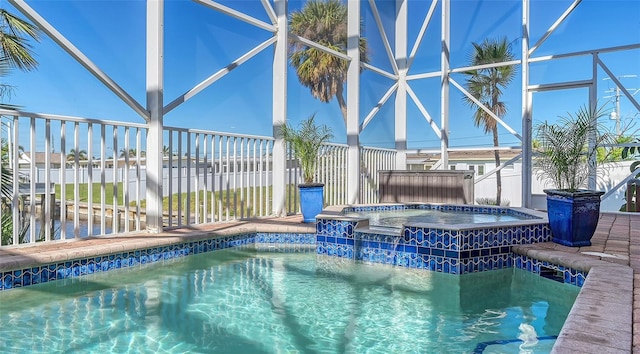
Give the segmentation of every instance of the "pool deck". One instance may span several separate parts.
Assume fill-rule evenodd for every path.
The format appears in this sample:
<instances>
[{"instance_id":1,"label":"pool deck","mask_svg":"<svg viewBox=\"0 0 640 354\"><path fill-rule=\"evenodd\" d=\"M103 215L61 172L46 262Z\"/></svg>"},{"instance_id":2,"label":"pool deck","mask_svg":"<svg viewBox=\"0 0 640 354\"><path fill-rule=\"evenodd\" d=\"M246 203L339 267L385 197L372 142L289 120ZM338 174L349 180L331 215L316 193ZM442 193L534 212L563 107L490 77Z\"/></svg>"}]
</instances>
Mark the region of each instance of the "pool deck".
<instances>
[{"instance_id":1,"label":"pool deck","mask_svg":"<svg viewBox=\"0 0 640 354\"><path fill-rule=\"evenodd\" d=\"M526 254L534 258L590 272L557 340L552 353L640 353L640 213L602 213L590 247L572 248L553 243L543 243L513 247L513 252Z\"/></svg>"},{"instance_id":2,"label":"pool deck","mask_svg":"<svg viewBox=\"0 0 640 354\"><path fill-rule=\"evenodd\" d=\"M590 272L586 280L553 349L554 353L640 353L640 213L602 213L590 247L572 248L552 243L543 243L513 247L513 251L534 258ZM229 235L253 232L315 233L315 225L301 223L301 215L291 217L244 220L171 230L160 234L138 233L53 242L44 244L14 246L0 248L0 272L68 260L198 240L217 235Z\"/></svg>"}]
</instances>

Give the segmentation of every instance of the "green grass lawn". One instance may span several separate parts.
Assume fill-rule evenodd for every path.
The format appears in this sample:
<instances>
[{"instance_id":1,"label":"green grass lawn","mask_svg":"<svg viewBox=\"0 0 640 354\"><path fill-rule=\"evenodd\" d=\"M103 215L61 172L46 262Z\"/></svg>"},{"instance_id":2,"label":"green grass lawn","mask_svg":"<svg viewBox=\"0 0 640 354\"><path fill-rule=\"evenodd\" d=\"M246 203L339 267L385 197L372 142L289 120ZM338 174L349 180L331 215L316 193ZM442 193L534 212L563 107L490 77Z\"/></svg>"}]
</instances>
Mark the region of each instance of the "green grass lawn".
<instances>
[{"instance_id":1,"label":"green grass lawn","mask_svg":"<svg viewBox=\"0 0 640 354\"><path fill-rule=\"evenodd\" d=\"M89 184L79 184L79 202L88 203L89 188ZM98 204L101 202L101 187L99 183L92 183L92 202ZM109 205L113 203L114 188L113 184L105 184L105 203ZM65 189L65 200L74 201L75 188L73 184L66 184ZM118 205L123 205L124 201L123 194L123 183L119 182L116 186L118 193ZM56 199L61 199L61 185L57 184L55 186Z\"/></svg>"},{"instance_id":2,"label":"green grass lawn","mask_svg":"<svg viewBox=\"0 0 640 354\"><path fill-rule=\"evenodd\" d=\"M211 207L212 197L215 201L213 206L217 209L222 205L222 214L226 215L226 209L228 205L230 216L242 215L247 216L251 216L253 211L254 187L247 187L247 188L224 191L208 192L200 191L198 196L199 202L200 212L204 211L204 206L205 192L207 200L207 213L211 213ZM260 190L256 190L256 214L260 209L260 202L262 202L262 210L265 211L271 209L271 203L272 187L261 189L262 195L258 194ZM172 213L177 213L178 205L181 205L182 213L186 212L187 195L184 192L180 199L176 193L171 197ZM93 183L92 188L92 202L95 204L101 204L101 187L99 183ZM105 202L108 206L113 204L114 187L112 183L105 185ZM88 203L88 192L89 184L81 184L79 187L79 202ZM124 194L123 185L120 181L116 186L118 193L117 206L124 206ZM75 188L73 184L67 184L65 190L65 200L74 201ZM195 213L196 203L196 192L190 192L189 209L192 214ZM286 193L286 200L293 200L292 193L298 193L294 185L288 185ZM168 213L169 207L169 197L163 197L163 210ZM61 199L61 185L55 185L56 199ZM140 203L141 208L145 208L146 204L146 200L141 200ZM298 200L296 196L296 201L293 210L298 211ZM132 199L129 206L135 206L136 202Z\"/></svg>"}]
</instances>

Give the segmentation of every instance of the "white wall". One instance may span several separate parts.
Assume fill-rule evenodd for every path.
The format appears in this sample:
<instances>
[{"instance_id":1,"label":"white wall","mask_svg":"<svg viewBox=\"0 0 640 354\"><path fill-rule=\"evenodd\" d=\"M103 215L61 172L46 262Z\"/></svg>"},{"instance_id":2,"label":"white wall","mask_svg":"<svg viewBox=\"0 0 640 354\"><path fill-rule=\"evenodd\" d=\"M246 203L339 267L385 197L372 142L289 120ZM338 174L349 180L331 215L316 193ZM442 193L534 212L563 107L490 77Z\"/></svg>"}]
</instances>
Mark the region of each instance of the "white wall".
<instances>
[{"instance_id":1,"label":"white wall","mask_svg":"<svg viewBox=\"0 0 640 354\"><path fill-rule=\"evenodd\" d=\"M623 161L625 162L609 163L598 166L598 190L605 191L609 191L631 174L630 166L633 161ZM503 201L509 200L510 206L521 207L522 203L521 164L514 164L514 170L502 170L502 197ZM543 190L547 188L552 188L551 184L545 181L540 181L534 173L532 181L533 208L546 209L544 193ZM495 175L493 175L475 184L475 198L487 197L495 199L496 191L496 186ZM624 185L607 198L602 201L601 210L606 211L618 211L625 202L624 195L626 189L626 185ZM493 169L488 165L486 171ZM480 176L475 176L477 181Z\"/></svg>"}]
</instances>

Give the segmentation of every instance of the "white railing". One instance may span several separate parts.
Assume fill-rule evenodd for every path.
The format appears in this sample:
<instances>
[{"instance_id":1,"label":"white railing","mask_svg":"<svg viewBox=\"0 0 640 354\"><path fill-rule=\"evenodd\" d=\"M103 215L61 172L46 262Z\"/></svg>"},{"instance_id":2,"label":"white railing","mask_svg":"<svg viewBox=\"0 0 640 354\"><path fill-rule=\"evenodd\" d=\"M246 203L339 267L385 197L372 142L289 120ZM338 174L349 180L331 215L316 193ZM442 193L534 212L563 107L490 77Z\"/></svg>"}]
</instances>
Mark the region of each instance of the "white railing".
<instances>
[{"instance_id":1,"label":"white railing","mask_svg":"<svg viewBox=\"0 0 640 354\"><path fill-rule=\"evenodd\" d=\"M2 129L0 133L2 148L2 192L0 214L2 237L0 246L145 230L147 125L75 117L0 110ZM273 182L272 157L274 139L270 137L241 135L171 127L165 127L163 137L163 223L166 228L272 215ZM332 205L347 203L347 145L325 144L319 153L317 181L325 184L325 204ZM362 147L361 152L361 203L377 203L377 180L378 170L395 168L395 154L393 150ZM294 156L288 156L285 177L286 210L290 213L298 213L298 195L296 186L302 180Z\"/></svg>"},{"instance_id":2,"label":"white railing","mask_svg":"<svg viewBox=\"0 0 640 354\"><path fill-rule=\"evenodd\" d=\"M379 171L384 170L392 170L396 169L396 151L389 149L362 147L360 150L361 154L360 161L361 159L360 174L361 178L360 185L360 202L364 204L377 203L379 202L378 188L379 186ZM403 165L401 169L406 168Z\"/></svg>"},{"instance_id":3,"label":"white railing","mask_svg":"<svg viewBox=\"0 0 640 354\"><path fill-rule=\"evenodd\" d=\"M168 143L163 165L164 173L163 193L167 198L165 217L165 226L170 227L230 220L240 218L271 215L272 192L271 188L272 174L272 165L271 160L273 144L273 138L267 137L240 135L179 128L165 127L165 135Z\"/></svg>"},{"instance_id":4,"label":"white railing","mask_svg":"<svg viewBox=\"0 0 640 354\"><path fill-rule=\"evenodd\" d=\"M135 152L145 150L146 126L137 124L54 115L6 111L0 111L2 126L1 134L3 175L13 188L3 190L0 217L2 221L2 244L19 244L130 231L142 229L141 201L144 197L141 191L141 156ZM121 148L123 152L122 158L117 157ZM6 215L11 215L10 222Z\"/></svg>"},{"instance_id":5,"label":"white railing","mask_svg":"<svg viewBox=\"0 0 640 354\"><path fill-rule=\"evenodd\" d=\"M347 204L347 158L348 146L344 144L324 144L318 155L316 182L325 184L324 199L325 205L338 205ZM378 171L395 169L396 159L396 150L366 147L360 147L360 166L361 170L360 191L360 203L378 203ZM293 155L288 155L289 167L287 180L292 181L290 188L298 185L302 179ZM287 209L288 213L298 213L297 192L293 189L288 189Z\"/></svg>"},{"instance_id":6,"label":"white railing","mask_svg":"<svg viewBox=\"0 0 640 354\"><path fill-rule=\"evenodd\" d=\"M319 153L318 160L318 167L317 180L325 184L324 195L325 204L330 205L335 205L346 204L347 188L347 156L348 146L339 144L325 144Z\"/></svg>"}]
</instances>

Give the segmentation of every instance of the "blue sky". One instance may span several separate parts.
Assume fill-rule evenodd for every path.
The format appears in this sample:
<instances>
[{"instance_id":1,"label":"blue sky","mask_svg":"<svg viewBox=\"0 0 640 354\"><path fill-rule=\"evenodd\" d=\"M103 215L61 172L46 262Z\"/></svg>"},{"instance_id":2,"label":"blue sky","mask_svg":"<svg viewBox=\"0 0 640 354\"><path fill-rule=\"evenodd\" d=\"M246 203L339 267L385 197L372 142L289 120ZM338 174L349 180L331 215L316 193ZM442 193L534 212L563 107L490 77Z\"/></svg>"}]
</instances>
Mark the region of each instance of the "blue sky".
<instances>
[{"instance_id":1,"label":"blue sky","mask_svg":"<svg viewBox=\"0 0 640 354\"><path fill-rule=\"evenodd\" d=\"M145 94L145 2L140 0L108 1L36 0L27 2L120 85L144 106ZM272 34L187 0L167 0L165 4L165 104L268 38ZM37 71L25 73L15 71L5 79L17 88L9 103L21 105L25 111L144 123L142 119L47 37L34 45L40 65ZM167 115L164 125L259 135L270 135L272 130L272 74L271 70L272 50L267 49ZM605 47L640 43L640 0L584 0L550 38L535 52L533 57ZM473 42L480 42L485 38L505 37L512 42L515 58L520 58L520 35L521 1L473 0L454 0L451 4L451 67L467 66ZM299 85L294 70L290 68L288 79L288 119L294 124L315 112L320 121L333 127L336 142L346 143L345 129L336 101L325 104L314 99L306 88ZM462 93L451 87L450 145L454 147L491 146L491 138L472 124L472 110L463 104ZM585 57L531 65L531 84L590 79L591 75L591 58ZM552 119L569 111L574 111L587 100L587 89L577 89L558 92L536 93L534 97L534 121ZM409 74L437 71L440 67L440 11L438 6ZM361 144L369 146L394 147L393 96L361 135ZM531 44L535 43L573 1L538 0L531 3ZM635 77L622 79L628 89L640 88L640 49L623 53L603 53L601 57L616 75L639 75ZM439 147L439 141L412 101L408 98L408 146L412 149ZM362 2L362 11L371 64L391 72L391 67L368 2ZM365 69L361 81L361 121L392 84L391 80ZM431 115L440 123L439 78L411 81L411 86ZM509 108L505 121L517 131L521 130L520 66L516 78L503 97ZM432 1L409 0L409 52ZM267 22L268 18L259 1L218 1ZM390 42L394 46L393 21L394 1L376 1ZM598 69L600 104L607 104L606 90L614 87L603 70ZM624 122L640 121L632 105L624 97L620 103ZM518 145L518 140L501 127L500 140L503 145ZM290 1L289 11L298 10L305 1ZM455 80L464 84L464 76L453 74ZM13 9L6 1L2 7Z\"/></svg>"}]
</instances>

